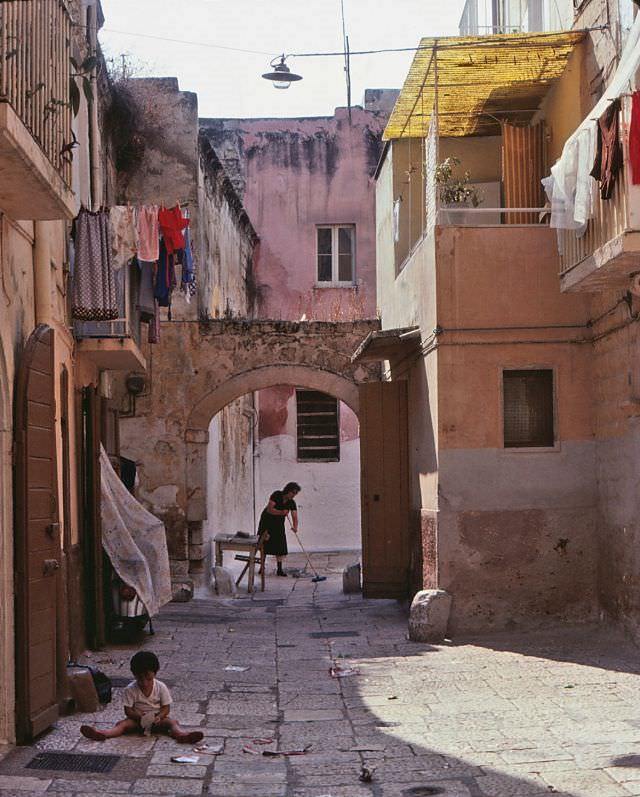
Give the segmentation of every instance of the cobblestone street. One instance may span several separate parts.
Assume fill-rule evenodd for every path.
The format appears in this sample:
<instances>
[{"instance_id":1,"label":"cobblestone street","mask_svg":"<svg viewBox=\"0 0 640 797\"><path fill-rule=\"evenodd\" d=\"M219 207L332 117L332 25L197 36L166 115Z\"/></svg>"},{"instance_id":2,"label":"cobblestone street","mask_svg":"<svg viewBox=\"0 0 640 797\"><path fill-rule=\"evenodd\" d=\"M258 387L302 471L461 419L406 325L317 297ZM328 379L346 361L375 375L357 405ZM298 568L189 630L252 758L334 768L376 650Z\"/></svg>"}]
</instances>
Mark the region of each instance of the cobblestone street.
<instances>
[{"instance_id":1,"label":"cobblestone street","mask_svg":"<svg viewBox=\"0 0 640 797\"><path fill-rule=\"evenodd\" d=\"M267 579L267 592L223 600L204 596L190 603L167 605L155 624L156 634L144 645L158 654L161 664L160 678L166 680L176 700L171 713L187 727L203 729L210 750L195 763L172 763L172 756L193 752L168 738L124 737L102 743L89 742L78 734L81 723L91 721L104 728L122 717L121 685L129 680L128 661L133 649L112 648L90 659L117 680L114 701L98 715L66 716L31 748L3 749L0 765L0 796L48 793L80 795L112 794L211 795L218 797L388 797L524 797L551 793L574 797L614 797L640 794L640 710L638 702L638 651L620 636L590 628L460 639L435 646L407 642L405 610L393 601L368 601L341 593L341 569L347 557L314 556L315 565L328 575L328 581L313 584L309 578ZM42 750L120 755L110 773L95 774L27 769L25 765ZM268 757L262 751L295 751L309 747L304 754ZM363 766L374 772L371 783L358 780ZM331 678L330 667L338 667L345 677Z\"/></svg>"}]
</instances>

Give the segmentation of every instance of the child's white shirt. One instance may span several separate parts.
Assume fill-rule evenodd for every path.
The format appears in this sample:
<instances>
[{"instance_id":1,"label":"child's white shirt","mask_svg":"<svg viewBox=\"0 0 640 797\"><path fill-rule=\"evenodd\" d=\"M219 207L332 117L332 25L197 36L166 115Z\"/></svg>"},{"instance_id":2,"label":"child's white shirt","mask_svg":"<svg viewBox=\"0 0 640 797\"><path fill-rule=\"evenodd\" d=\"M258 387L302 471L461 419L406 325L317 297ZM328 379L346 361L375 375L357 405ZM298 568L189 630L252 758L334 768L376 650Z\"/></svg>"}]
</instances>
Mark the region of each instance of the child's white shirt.
<instances>
[{"instance_id":1,"label":"child's white shirt","mask_svg":"<svg viewBox=\"0 0 640 797\"><path fill-rule=\"evenodd\" d=\"M154 679L153 687L149 696L145 695L138 685L136 681L132 681L124 690L123 699L124 706L131 708L138 712L143 716L148 713L152 713L156 714L162 707L172 704L172 698L169 690L165 684L160 680Z\"/></svg>"}]
</instances>

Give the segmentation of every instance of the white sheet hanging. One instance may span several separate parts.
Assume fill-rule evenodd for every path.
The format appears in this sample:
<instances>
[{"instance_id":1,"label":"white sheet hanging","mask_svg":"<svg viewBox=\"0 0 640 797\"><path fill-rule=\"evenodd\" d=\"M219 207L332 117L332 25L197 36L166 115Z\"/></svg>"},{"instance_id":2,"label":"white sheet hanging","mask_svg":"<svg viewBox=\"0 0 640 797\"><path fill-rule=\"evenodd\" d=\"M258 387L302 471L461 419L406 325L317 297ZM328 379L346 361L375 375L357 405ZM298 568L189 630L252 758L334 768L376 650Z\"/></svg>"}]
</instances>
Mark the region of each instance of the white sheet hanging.
<instances>
[{"instance_id":1,"label":"white sheet hanging","mask_svg":"<svg viewBox=\"0 0 640 797\"><path fill-rule=\"evenodd\" d=\"M114 470L103 447L101 447L100 457L101 473L101 510L103 546L116 572L123 581L135 589L151 617L157 614L161 607L172 599L171 583L165 526L159 519L149 512L131 495Z\"/></svg>"},{"instance_id":2,"label":"white sheet hanging","mask_svg":"<svg viewBox=\"0 0 640 797\"><path fill-rule=\"evenodd\" d=\"M551 170L551 174L542 181L551 204L551 227L563 229L573 229L578 231L585 226L593 211L593 195L596 185L594 179L584 177L585 162L591 170L593 160L588 164L587 153L595 152L596 121L604 112L611 102L622 94L634 90L636 85L636 74L640 66L640 13L636 18L631 29L617 68L602 97L586 118L565 143L561 156ZM588 193L584 187L588 184L589 188Z\"/></svg>"}]
</instances>

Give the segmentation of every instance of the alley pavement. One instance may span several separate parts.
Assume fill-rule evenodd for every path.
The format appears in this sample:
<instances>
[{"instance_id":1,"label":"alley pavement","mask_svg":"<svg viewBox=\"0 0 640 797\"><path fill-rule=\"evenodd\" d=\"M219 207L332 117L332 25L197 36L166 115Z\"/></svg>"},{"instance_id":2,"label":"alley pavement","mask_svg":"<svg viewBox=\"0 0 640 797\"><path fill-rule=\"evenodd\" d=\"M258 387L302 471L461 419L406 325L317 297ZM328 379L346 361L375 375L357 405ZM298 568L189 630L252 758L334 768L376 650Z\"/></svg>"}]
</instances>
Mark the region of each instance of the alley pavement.
<instances>
[{"instance_id":1,"label":"alley pavement","mask_svg":"<svg viewBox=\"0 0 640 797\"><path fill-rule=\"evenodd\" d=\"M111 794L241 797L528 797L551 794L573 797L620 797L640 794L640 666L637 649L620 635L604 627L552 628L536 633L506 633L429 645L408 642L406 608L393 601L367 601L341 593L341 571L349 556L314 555L314 563L328 580L314 583L306 573L301 578L268 576L266 592L219 599L203 589L192 603L167 605L154 623L156 636L146 637L142 647L155 651L162 662L159 677L167 682L175 701L171 712L184 726L203 730L208 750L196 753L166 737L124 737L99 744L80 737L79 726L87 721L106 728L122 717L122 686L131 679L127 661L137 647L113 647L87 658L115 679L114 701L97 714L67 716L32 746L0 751L0 796L55 793L58 797ZM117 756L110 772L94 773L32 769L27 766L37 755L53 751ZM197 756L196 763L175 763L171 758L187 754ZM290 556L289 566L303 566Z\"/></svg>"}]
</instances>

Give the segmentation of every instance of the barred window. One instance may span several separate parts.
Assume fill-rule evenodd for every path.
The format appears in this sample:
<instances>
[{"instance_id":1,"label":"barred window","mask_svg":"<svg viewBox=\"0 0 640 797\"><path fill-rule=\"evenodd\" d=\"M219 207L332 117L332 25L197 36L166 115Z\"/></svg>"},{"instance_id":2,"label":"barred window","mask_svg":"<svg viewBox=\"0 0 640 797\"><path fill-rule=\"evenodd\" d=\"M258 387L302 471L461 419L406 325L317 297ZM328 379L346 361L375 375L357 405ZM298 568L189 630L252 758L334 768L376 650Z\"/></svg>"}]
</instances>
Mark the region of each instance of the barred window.
<instances>
[{"instance_id":1,"label":"barred window","mask_svg":"<svg viewBox=\"0 0 640 797\"><path fill-rule=\"evenodd\" d=\"M504 432L504 448L531 447L552 447L554 443L553 371L549 369L530 370L503 370Z\"/></svg>"},{"instance_id":2,"label":"barred window","mask_svg":"<svg viewBox=\"0 0 640 797\"><path fill-rule=\"evenodd\" d=\"M318 391L298 389L296 393L297 411L297 461L322 461L329 462L340 460L339 417L339 404L336 398Z\"/></svg>"}]
</instances>

